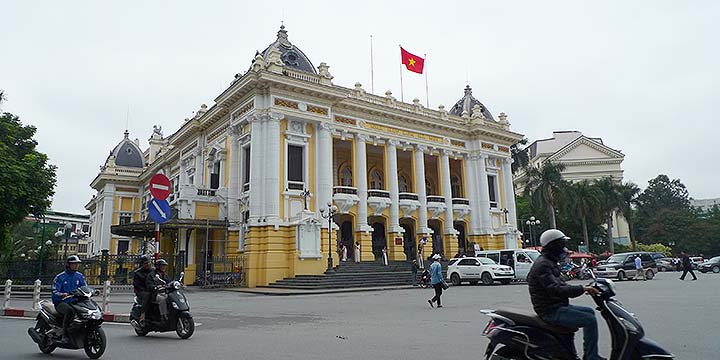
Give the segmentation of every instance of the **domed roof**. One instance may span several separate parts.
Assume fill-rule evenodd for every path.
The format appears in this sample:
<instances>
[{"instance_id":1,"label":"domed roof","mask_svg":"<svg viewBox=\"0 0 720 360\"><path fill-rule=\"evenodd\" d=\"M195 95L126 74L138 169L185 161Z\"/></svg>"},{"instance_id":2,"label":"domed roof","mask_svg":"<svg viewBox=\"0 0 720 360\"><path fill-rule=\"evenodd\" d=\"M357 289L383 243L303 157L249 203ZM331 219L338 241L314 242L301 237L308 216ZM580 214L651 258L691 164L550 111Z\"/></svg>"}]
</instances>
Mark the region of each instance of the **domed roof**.
<instances>
[{"instance_id":1,"label":"domed roof","mask_svg":"<svg viewBox=\"0 0 720 360\"><path fill-rule=\"evenodd\" d=\"M281 54L281 58L285 66L307 72L317 74L317 71L306 55L297 47L288 40L287 30L286 32L284 25L281 25L280 29L277 34L277 39L264 50L263 50L261 54L266 61L270 50L274 48L278 49Z\"/></svg>"},{"instance_id":2,"label":"domed roof","mask_svg":"<svg viewBox=\"0 0 720 360\"><path fill-rule=\"evenodd\" d=\"M473 116L473 109L475 105L479 105L482 114L485 118L490 120L494 120L493 116L487 108L478 100L472 96L472 90L470 86L466 85L464 92L464 96L451 108L450 113L455 115L460 116L466 111L469 116Z\"/></svg>"},{"instance_id":3,"label":"domed roof","mask_svg":"<svg viewBox=\"0 0 720 360\"><path fill-rule=\"evenodd\" d=\"M144 157L142 152L137 144L129 139L129 132L126 130L124 134L124 138L111 152L109 157L111 156L115 157L114 161L116 166L143 168L145 165Z\"/></svg>"}]
</instances>

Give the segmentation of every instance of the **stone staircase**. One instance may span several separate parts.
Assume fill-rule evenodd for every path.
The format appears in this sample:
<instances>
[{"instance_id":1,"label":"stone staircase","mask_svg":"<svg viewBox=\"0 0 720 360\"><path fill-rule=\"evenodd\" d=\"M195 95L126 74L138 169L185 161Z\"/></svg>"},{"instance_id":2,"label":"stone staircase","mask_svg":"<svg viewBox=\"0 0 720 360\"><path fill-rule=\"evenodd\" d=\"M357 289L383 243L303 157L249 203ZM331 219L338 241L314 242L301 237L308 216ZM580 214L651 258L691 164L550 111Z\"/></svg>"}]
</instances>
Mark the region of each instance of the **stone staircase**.
<instances>
[{"instance_id":1,"label":"stone staircase","mask_svg":"<svg viewBox=\"0 0 720 360\"><path fill-rule=\"evenodd\" d=\"M405 261L391 261L386 267L378 262L363 262L359 263L349 262L343 262L335 268L335 274L307 275L299 275L295 277L283 279L268 285L269 288L317 290L353 288L412 285L412 275L410 262Z\"/></svg>"}]
</instances>

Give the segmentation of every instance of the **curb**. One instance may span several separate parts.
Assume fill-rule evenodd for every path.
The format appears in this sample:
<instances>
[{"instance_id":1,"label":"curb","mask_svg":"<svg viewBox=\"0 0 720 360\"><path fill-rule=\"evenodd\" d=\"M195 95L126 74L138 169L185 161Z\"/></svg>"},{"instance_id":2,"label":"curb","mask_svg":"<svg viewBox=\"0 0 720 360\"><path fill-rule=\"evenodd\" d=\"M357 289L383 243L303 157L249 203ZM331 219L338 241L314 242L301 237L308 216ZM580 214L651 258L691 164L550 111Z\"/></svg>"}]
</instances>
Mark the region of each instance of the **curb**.
<instances>
[{"instance_id":1,"label":"curb","mask_svg":"<svg viewBox=\"0 0 720 360\"><path fill-rule=\"evenodd\" d=\"M34 310L28 310L13 308L7 308L3 310L2 315L6 317L33 318L31 319L35 319L40 311ZM103 318L105 322L122 323L129 323L129 314L122 314L104 313Z\"/></svg>"},{"instance_id":2,"label":"curb","mask_svg":"<svg viewBox=\"0 0 720 360\"><path fill-rule=\"evenodd\" d=\"M369 292L376 291L399 290L404 290L418 288L410 285L404 285L400 286L379 287L357 288L336 289L314 290L290 289L263 287L258 287L251 289L236 288L228 289L223 289L223 291L272 296L288 296L311 295L331 294L340 293Z\"/></svg>"}]
</instances>

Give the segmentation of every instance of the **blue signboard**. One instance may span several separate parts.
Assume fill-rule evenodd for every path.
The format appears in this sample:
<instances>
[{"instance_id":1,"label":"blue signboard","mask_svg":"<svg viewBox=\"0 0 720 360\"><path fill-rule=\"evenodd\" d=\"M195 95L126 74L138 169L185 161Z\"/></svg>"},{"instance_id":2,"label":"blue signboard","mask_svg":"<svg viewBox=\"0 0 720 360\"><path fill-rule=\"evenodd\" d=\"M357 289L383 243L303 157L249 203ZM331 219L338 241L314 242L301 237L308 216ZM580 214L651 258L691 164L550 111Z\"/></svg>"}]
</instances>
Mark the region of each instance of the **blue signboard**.
<instances>
[{"instance_id":1,"label":"blue signboard","mask_svg":"<svg viewBox=\"0 0 720 360\"><path fill-rule=\"evenodd\" d=\"M168 221L170 217L171 213L171 209L169 204L167 200L158 200L153 198L148 204L148 209L150 217L157 223L164 223Z\"/></svg>"}]
</instances>

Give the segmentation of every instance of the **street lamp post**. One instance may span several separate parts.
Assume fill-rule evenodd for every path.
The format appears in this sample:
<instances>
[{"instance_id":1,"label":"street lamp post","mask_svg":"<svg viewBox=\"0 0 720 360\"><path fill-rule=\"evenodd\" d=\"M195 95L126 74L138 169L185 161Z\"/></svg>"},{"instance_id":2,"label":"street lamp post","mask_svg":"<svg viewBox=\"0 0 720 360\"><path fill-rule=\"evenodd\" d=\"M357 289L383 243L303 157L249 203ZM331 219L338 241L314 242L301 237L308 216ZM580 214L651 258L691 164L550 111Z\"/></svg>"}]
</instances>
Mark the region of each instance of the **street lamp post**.
<instances>
[{"instance_id":1,"label":"street lamp post","mask_svg":"<svg viewBox=\"0 0 720 360\"><path fill-rule=\"evenodd\" d=\"M42 270L43 264L44 254L47 255L47 247L53 244L51 240L47 240L47 241L43 243L42 242L40 247L39 248L39 262L38 277L39 279L42 274Z\"/></svg>"},{"instance_id":2,"label":"street lamp post","mask_svg":"<svg viewBox=\"0 0 720 360\"><path fill-rule=\"evenodd\" d=\"M328 219L328 235L329 239L328 246L328 266L325 274L334 274L332 252L332 221L333 217L338 210L337 206L333 205L329 200L327 204L327 209L321 208L320 210L322 218Z\"/></svg>"},{"instance_id":3,"label":"street lamp post","mask_svg":"<svg viewBox=\"0 0 720 360\"><path fill-rule=\"evenodd\" d=\"M530 232L530 238L531 242L535 247L535 238L534 236L536 231L534 227L540 224L540 220L535 218L534 216L531 216L530 219L525 222L525 224L529 226Z\"/></svg>"},{"instance_id":4,"label":"street lamp post","mask_svg":"<svg viewBox=\"0 0 720 360\"><path fill-rule=\"evenodd\" d=\"M65 231L65 242L64 247L63 258L65 259L67 258L67 254L68 242L70 236L70 232L72 228L72 224L68 223L64 225Z\"/></svg>"}]
</instances>

